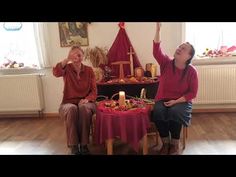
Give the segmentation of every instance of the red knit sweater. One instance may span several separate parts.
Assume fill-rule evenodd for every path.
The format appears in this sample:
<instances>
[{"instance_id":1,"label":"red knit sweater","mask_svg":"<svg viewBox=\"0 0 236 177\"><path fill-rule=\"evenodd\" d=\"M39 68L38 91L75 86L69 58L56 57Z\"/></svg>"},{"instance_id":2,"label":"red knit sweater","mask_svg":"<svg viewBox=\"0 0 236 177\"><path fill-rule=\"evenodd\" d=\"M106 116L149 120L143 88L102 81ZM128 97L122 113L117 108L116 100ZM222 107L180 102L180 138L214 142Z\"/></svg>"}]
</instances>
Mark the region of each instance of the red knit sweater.
<instances>
[{"instance_id":1,"label":"red knit sweater","mask_svg":"<svg viewBox=\"0 0 236 177\"><path fill-rule=\"evenodd\" d=\"M184 69L180 69L176 67L175 68L175 73L173 70L173 60L163 53L160 46L160 43L155 43L153 40L153 55L155 59L156 59L160 66L160 74L161 72L158 90L155 99L156 101L161 100L170 100L174 99L175 100L183 96L184 96L187 101L191 103L192 99L196 97L198 88L198 78L196 69L191 65L189 65L186 73L183 79L181 79Z\"/></svg>"},{"instance_id":2,"label":"red knit sweater","mask_svg":"<svg viewBox=\"0 0 236 177\"><path fill-rule=\"evenodd\" d=\"M67 64L63 69L61 63L58 63L53 69L53 75L57 77L63 77L64 83L64 89L62 103L69 103L78 104L79 100L85 98L89 101L95 101L97 96L97 90L95 76L93 71L91 67L82 64L81 67L80 75L80 79L77 78L77 73L75 69L72 64Z\"/></svg>"}]
</instances>

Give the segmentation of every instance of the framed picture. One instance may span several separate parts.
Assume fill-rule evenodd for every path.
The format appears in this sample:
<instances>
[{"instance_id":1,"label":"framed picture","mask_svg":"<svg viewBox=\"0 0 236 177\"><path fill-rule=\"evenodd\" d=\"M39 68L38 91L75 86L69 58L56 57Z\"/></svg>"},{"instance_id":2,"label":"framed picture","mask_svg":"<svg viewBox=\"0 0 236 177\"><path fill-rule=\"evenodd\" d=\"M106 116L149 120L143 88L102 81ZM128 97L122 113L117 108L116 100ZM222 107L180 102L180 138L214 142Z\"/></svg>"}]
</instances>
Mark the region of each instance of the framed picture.
<instances>
[{"instance_id":1,"label":"framed picture","mask_svg":"<svg viewBox=\"0 0 236 177\"><path fill-rule=\"evenodd\" d=\"M61 47L69 47L75 44L79 44L82 46L87 46L89 45L88 38L88 23L84 22L58 22L59 26L60 42Z\"/></svg>"}]
</instances>

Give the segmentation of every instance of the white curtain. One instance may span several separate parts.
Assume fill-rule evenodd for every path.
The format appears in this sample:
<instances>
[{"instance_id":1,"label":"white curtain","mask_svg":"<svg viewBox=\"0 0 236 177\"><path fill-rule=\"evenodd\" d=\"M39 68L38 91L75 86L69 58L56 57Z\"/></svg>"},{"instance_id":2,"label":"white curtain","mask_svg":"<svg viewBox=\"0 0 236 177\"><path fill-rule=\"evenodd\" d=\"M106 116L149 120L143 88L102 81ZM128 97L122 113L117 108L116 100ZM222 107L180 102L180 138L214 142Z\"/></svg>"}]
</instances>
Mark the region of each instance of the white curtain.
<instances>
[{"instance_id":1,"label":"white curtain","mask_svg":"<svg viewBox=\"0 0 236 177\"><path fill-rule=\"evenodd\" d=\"M48 31L48 25L49 24L40 22L41 23L34 23L34 28L36 43L38 53L39 63L41 68L47 68L51 67L50 56L49 52L50 50L49 36Z\"/></svg>"}]
</instances>

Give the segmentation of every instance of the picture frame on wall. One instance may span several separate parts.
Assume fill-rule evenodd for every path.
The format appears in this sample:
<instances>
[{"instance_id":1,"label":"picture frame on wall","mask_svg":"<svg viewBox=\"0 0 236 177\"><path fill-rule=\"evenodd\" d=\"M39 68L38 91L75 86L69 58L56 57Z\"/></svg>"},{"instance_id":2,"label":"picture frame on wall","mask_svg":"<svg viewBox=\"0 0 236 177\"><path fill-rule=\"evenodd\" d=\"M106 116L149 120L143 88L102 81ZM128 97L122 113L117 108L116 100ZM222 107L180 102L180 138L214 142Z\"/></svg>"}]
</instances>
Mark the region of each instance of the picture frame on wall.
<instances>
[{"instance_id":1,"label":"picture frame on wall","mask_svg":"<svg viewBox=\"0 0 236 177\"><path fill-rule=\"evenodd\" d=\"M75 44L79 44L82 46L87 46L89 45L88 34L88 23L86 22L59 22L58 25L59 25L60 43L61 47L70 47Z\"/></svg>"}]
</instances>

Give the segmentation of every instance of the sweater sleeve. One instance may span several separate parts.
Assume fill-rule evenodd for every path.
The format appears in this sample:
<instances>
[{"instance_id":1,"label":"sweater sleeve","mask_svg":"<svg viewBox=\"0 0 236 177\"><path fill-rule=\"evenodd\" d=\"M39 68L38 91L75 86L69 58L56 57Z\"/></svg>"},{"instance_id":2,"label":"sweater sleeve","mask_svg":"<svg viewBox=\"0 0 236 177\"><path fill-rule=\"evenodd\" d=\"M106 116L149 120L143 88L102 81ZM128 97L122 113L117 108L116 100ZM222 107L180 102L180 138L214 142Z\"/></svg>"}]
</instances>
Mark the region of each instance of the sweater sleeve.
<instances>
[{"instance_id":1,"label":"sweater sleeve","mask_svg":"<svg viewBox=\"0 0 236 177\"><path fill-rule=\"evenodd\" d=\"M189 86L190 86L189 90L184 96L187 102L188 101L189 101L193 99L197 96L198 86L198 78L197 71L195 70L193 70L190 80L190 82Z\"/></svg>"},{"instance_id":2,"label":"sweater sleeve","mask_svg":"<svg viewBox=\"0 0 236 177\"><path fill-rule=\"evenodd\" d=\"M91 70L91 84L90 89L91 87L89 95L86 97L87 100L92 102L96 101L97 95L97 88L95 75L92 69Z\"/></svg>"},{"instance_id":3,"label":"sweater sleeve","mask_svg":"<svg viewBox=\"0 0 236 177\"><path fill-rule=\"evenodd\" d=\"M153 41L153 55L156 60L160 66L161 69L165 67L165 66L171 59L165 54L163 52L160 45L160 42L156 43Z\"/></svg>"},{"instance_id":4,"label":"sweater sleeve","mask_svg":"<svg viewBox=\"0 0 236 177\"><path fill-rule=\"evenodd\" d=\"M59 77L64 76L65 72L65 68L62 68L62 67L61 63L57 63L55 67L53 67L53 74L55 77Z\"/></svg>"}]
</instances>

